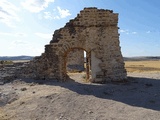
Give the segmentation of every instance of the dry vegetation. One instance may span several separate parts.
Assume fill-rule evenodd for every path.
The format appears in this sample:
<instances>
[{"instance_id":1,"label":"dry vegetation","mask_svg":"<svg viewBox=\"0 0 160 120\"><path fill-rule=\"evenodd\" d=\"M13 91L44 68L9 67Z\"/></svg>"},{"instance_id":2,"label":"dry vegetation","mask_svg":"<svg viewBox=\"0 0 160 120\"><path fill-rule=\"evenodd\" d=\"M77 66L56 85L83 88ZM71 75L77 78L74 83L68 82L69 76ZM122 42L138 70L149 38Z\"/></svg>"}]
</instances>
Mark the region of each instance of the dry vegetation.
<instances>
[{"instance_id":1,"label":"dry vegetation","mask_svg":"<svg viewBox=\"0 0 160 120\"><path fill-rule=\"evenodd\" d=\"M156 72L160 72L160 61L125 61L125 67L127 71L127 72L131 73L129 72L139 72L137 73L146 72L150 72L151 73Z\"/></svg>"}]
</instances>

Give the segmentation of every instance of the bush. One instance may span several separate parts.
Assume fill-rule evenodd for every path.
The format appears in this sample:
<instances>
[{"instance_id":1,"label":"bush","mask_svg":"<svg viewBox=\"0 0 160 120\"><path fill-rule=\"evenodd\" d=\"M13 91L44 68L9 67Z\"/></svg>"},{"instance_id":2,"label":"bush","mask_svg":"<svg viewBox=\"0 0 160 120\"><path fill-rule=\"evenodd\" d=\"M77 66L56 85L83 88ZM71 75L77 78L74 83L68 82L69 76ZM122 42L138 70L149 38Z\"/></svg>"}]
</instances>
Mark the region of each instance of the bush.
<instances>
[{"instance_id":1,"label":"bush","mask_svg":"<svg viewBox=\"0 0 160 120\"><path fill-rule=\"evenodd\" d=\"M0 64L4 65L9 64L13 64L13 61L5 60L7 61L2 60L1 59Z\"/></svg>"}]
</instances>

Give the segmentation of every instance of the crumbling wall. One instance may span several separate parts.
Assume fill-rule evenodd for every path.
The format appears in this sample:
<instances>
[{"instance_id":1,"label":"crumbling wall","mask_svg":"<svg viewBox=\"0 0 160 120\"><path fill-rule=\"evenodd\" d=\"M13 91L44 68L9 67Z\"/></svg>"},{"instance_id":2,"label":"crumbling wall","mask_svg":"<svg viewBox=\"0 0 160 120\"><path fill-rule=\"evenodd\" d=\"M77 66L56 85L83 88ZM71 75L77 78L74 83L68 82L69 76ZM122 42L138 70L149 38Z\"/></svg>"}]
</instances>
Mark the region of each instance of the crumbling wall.
<instances>
[{"instance_id":1,"label":"crumbling wall","mask_svg":"<svg viewBox=\"0 0 160 120\"><path fill-rule=\"evenodd\" d=\"M110 10L99 9L95 8L84 8L84 10L80 11L80 12L75 19L71 20L62 28L54 32L52 40L51 39L50 44L45 46L45 51L40 58L34 61L34 63L36 66L35 72L34 72L36 77L41 78L46 78L62 80L66 80L68 76L67 76L66 72L67 56L69 52L70 51L74 49L82 49L86 51L86 52L90 54L94 53L94 57L98 60L99 64L98 62L99 69L95 72L93 76L96 76L90 81L93 82L116 81L120 81L126 78L126 71L124 67L124 63L119 44L119 36L117 22L118 24L118 14ZM93 66L91 70L94 69Z\"/></svg>"}]
</instances>

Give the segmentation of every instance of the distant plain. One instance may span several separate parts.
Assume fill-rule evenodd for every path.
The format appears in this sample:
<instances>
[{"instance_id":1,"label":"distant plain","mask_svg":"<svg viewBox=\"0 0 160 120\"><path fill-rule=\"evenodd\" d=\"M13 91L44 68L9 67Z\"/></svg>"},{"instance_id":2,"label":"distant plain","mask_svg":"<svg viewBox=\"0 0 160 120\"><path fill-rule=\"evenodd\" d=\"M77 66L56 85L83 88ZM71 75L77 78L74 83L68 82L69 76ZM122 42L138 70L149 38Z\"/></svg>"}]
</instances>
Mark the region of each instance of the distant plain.
<instances>
[{"instance_id":1,"label":"distant plain","mask_svg":"<svg viewBox=\"0 0 160 120\"><path fill-rule=\"evenodd\" d=\"M128 73L129 71L129 73L132 72L130 73L135 72L139 73L146 72L152 73L159 72L160 72L160 61L158 60L150 60L146 61L125 61L125 67Z\"/></svg>"}]
</instances>

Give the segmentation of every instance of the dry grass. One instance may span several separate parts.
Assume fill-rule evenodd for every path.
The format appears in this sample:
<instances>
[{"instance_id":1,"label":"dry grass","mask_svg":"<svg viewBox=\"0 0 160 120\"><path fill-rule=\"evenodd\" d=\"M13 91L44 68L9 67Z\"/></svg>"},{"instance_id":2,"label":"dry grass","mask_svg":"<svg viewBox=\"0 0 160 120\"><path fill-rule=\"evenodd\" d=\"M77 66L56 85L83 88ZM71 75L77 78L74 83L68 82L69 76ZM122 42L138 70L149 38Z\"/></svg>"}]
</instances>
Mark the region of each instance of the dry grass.
<instances>
[{"instance_id":1,"label":"dry grass","mask_svg":"<svg viewBox=\"0 0 160 120\"><path fill-rule=\"evenodd\" d=\"M160 61L156 60L158 61L151 60L153 61L150 60L148 61L125 61L125 67L127 71L128 72L132 73L133 72L141 73L146 72L152 72L152 73L156 72L160 72ZM86 64L84 64L84 65L86 69Z\"/></svg>"},{"instance_id":2,"label":"dry grass","mask_svg":"<svg viewBox=\"0 0 160 120\"><path fill-rule=\"evenodd\" d=\"M160 61L125 61L125 67L128 73L129 72L140 72L138 73L143 72L160 72Z\"/></svg>"}]
</instances>

